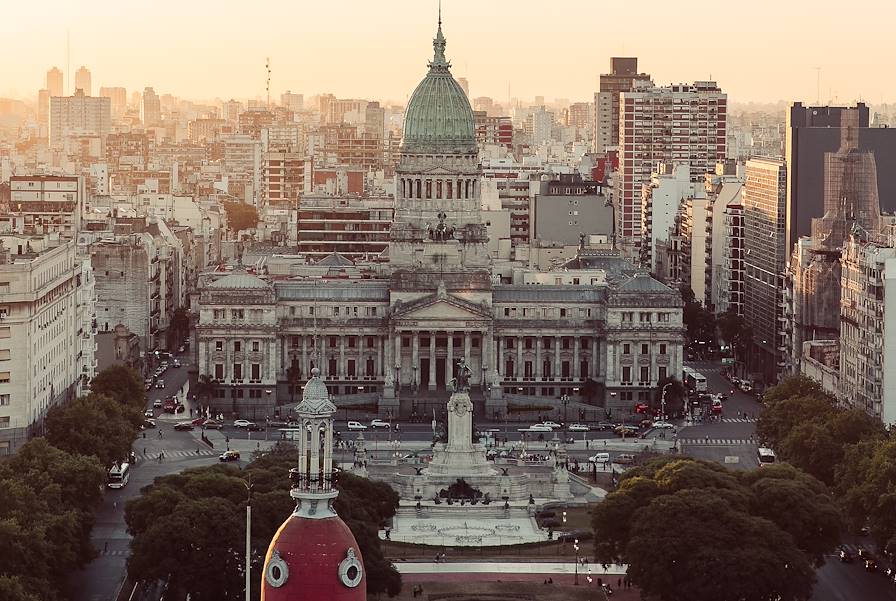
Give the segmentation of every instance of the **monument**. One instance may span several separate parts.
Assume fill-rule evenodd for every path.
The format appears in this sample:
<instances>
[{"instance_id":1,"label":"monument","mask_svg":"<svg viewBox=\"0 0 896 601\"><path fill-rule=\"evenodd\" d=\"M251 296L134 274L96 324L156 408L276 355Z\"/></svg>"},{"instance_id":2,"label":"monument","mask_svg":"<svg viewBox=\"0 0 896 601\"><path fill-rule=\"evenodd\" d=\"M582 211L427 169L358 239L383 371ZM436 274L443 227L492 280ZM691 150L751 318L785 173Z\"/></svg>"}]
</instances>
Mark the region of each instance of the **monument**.
<instances>
[{"instance_id":1,"label":"monument","mask_svg":"<svg viewBox=\"0 0 896 601\"><path fill-rule=\"evenodd\" d=\"M446 478L468 478L472 476L494 476L497 472L486 458L486 450L481 444L473 442L473 404L469 396L470 379L473 373L462 358L457 362L457 376L448 383L453 391L447 404L448 426L448 437L446 443L436 443L433 449L433 457L429 467L423 470L422 475L426 476Z\"/></svg>"}]
</instances>

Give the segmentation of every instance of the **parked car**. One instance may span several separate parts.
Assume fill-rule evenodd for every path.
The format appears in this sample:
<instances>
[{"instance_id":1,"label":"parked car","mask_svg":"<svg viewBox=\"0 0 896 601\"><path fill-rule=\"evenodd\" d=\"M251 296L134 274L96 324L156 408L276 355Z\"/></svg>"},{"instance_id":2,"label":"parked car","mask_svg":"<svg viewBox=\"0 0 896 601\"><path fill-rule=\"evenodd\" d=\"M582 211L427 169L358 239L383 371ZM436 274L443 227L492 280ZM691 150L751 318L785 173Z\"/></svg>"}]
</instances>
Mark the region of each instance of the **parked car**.
<instances>
[{"instance_id":1,"label":"parked car","mask_svg":"<svg viewBox=\"0 0 896 601\"><path fill-rule=\"evenodd\" d=\"M537 423L539 424L534 424L529 427L525 429L521 429L521 431L537 432L552 432L553 430L552 428L542 423Z\"/></svg>"},{"instance_id":2,"label":"parked car","mask_svg":"<svg viewBox=\"0 0 896 601\"><path fill-rule=\"evenodd\" d=\"M582 432L586 432L590 431L590 427L584 424L574 423L569 426L568 429L570 431Z\"/></svg>"},{"instance_id":3,"label":"parked car","mask_svg":"<svg viewBox=\"0 0 896 601\"><path fill-rule=\"evenodd\" d=\"M174 430L181 431L190 431L194 429L194 425L190 422L180 422L174 426Z\"/></svg>"},{"instance_id":4,"label":"parked car","mask_svg":"<svg viewBox=\"0 0 896 601\"><path fill-rule=\"evenodd\" d=\"M216 420L208 419L202 423L202 429L215 429L220 430L224 427L223 423Z\"/></svg>"},{"instance_id":5,"label":"parked car","mask_svg":"<svg viewBox=\"0 0 896 601\"><path fill-rule=\"evenodd\" d=\"M622 453L616 457L615 462L622 465L631 464L635 462L635 456L631 454L626 453Z\"/></svg>"},{"instance_id":6,"label":"parked car","mask_svg":"<svg viewBox=\"0 0 896 601\"><path fill-rule=\"evenodd\" d=\"M639 428L635 426L631 425L620 424L614 428L614 432L619 435L631 435L638 432Z\"/></svg>"},{"instance_id":7,"label":"parked car","mask_svg":"<svg viewBox=\"0 0 896 601\"><path fill-rule=\"evenodd\" d=\"M207 419L203 417L199 417L194 419L191 421L192 424L198 426L202 426L206 420Z\"/></svg>"},{"instance_id":8,"label":"parked car","mask_svg":"<svg viewBox=\"0 0 896 601\"><path fill-rule=\"evenodd\" d=\"M143 429L152 429L157 427L156 423L154 420L150 419L145 419L142 425Z\"/></svg>"},{"instance_id":9,"label":"parked car","mask_svg":"<svg viewBox=\"0 0 896 601\"><path fill-rule=\"evenodd\" d=\"M162 408L163 406L163 402L161 399L157 399L153 401L153 407L156 408Z\"/></svg>"},{"instance_id":10,"label":"parked car","mask_svg":"<svg viewBox=\"0 0 896 601\"><path fill-rule=\"evenodd\" d=\"M254 431L264 431L264 427L260 425L253 422L250 422L245 428L246 428L246 430L251 432Z\"/></svg>"},{"instance_id":11,"label":"parked car","mask_svg":"<svg viewBox=\"0 0 896 601\"><path fill-rule=\"evenodd\" d=\"M153 418L154 416L154 411L151 409L146 409L144 412L144 416L149 418Z\"/></svg>"},{"instance_id":12,"label":"parked car","mask_svg":"<svg viewBox=\"0 0 896 601\"><path fill-rule=\"evenodd\" d=\"M560 429L561 427L562 426L558 423L551 421L546 421L542 424L552 429Z\"/></svg>"},{"instance_id":13,"label":"parked car","mask_svg":"<svg viewBox=\"0 0 896 601\"><path fill-rule=\"evenodd\" d=\"M655 421L652 425L653 428L658 429L672 429L675 427L672 423L664 421Z\"/></svg>"},{"instance_id":14,"label":"parked car","mask_svg":"<svg viewBox=\"0 0 896 601\"><path fill-rule=\"evenodd\" d=\"M230 450L226 451L219 456L219 461L224 462L239 461L240 457L240 451Z\"/></svg>"},{"instance_id":15,"label":"parked car","mask_svg":"<svg viewBox=\"0 0 896 601\"><path fill-rule=\"evenodd\" d=\"M742 391L746 393L750 393L753 389L752 385L753 384L748 381L745 380L740 382L739 386Z\"/></svg>"},{"instance_id":16,"label":"parked car","mask_svg":"<svg viewBox=\"0 0 896 601\"><path fill-rule=\"evenodd\" d=\"M347 425L348 430L353 431L362 431L367 430L367 426L357 421L349 421Z\"/></svg>"},{"instance_id":17,"label":"parked car","mask_svg":"<svg viewBox=\"0 0 896 601\"><path fill-rule=\"evenodd\" d=\"M253 422L251 422L247 420L242 419L238 419L233 422L233 426L239 429L247 427L247 426Z\"/></svg>"},{"instance_id":18,"label":"parked car","mask_svg":"<svg viewBox=\"0 0 896 601\"><path fill-rule=\"evenodd\" d=\"M597 424L597 429L601 431L613 431L619 424L607 422L601 422Z\"/></svg>"},{"instance_id":19,"label":"parked car","mask_svg":"<svg viewBox=\"0 0 896 601\"><path fill-rule=\"evenodd\" d=\"M591 463L600 463L604 464L610 462L610 454L606 452L601 452L589 457L588 461Z\"/></svg>"},{"instance_id":20,"label":"parked car","mask_svg":"<svg viewBox=\"0 0 896 601\"><path fill-rule=\"evenodd\" d=\"M370 423L370 427L374 429L390 429L392 424L381 419L373 419Z\"/></svg>"}]
</instances>

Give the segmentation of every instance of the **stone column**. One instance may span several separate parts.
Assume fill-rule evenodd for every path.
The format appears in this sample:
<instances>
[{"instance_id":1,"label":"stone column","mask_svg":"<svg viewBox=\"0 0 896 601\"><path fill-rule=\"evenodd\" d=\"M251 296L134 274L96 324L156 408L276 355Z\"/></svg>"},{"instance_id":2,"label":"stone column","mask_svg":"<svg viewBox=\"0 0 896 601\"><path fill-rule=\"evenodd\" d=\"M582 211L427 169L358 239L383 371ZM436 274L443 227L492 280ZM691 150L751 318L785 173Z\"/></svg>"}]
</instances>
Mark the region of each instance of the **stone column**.
<instances>
[{"instance_id":1,"label":"stone column","mask_svg":"<svg viewBox=\"0 0 896 601\"><path fill-rule=\"evenodd\" d=\"M491 347L492 341L490 337L491 329L481 332L481 343L480 372L481 382L484 386L488 381L489 356L492 351Z\"/></svg>"},{"instance_id":2,"label":"stone column","mask_svg":"<svg viewBox=\"0 0 896 601\"><path fill-rule=\"evenodd\" d=\"M446 382L450 380L453 376L454 351L453 346L453 331L448 331L447 346L446 380Z\"/></svg>"},{"instance_id":3,"label":"stone column","mask_svg":"<svg viewBox=\"0 0 896 601\"><path fill-rule=\"evenodd\" d=\"M300 366L302 377L303 379L310 375L310 370L308 366L307 345L307 337L303 335L301 338L301 359Z\"/></svg>"},{"instance_id":4,"label":"stone column","mask_svg":"<svg viewBox=\"0 0 896 601\"><path fill-rule=\"evenodd\" d=\"M385 378L389 371L394 369L395 361L393 355L395 348L391 338L388 334L384 337L379 337L379 344L381 345L382 359L380 366L380 375ZM394 379L394 370L392 374Z\"/></svg>"},{"instance_id":5,"label":"stone column","mask_svg":"<svg viewBox=\"0 0 896 601\"><path fill-rule=\"evenodd\" d=\"M391 370L394 370L396 366L401 366L402 360L402 336L400 331L396 331L394 335L394 339L389 339L393 346L393 351L390 363L387 367ZM396 381L395 383L397 388L400 389L401 384L400 380L401 376L401 370L399 369L397 374L393 371L392 374Z\"/></svg>"},{"instance_id":6,"label":"stone column","mask_svg":"<svg viewBox=\"0 0 896 601\"><path fill-rule=\"evenodd\" d=\"M571 372L571 374L573 381L577 381L581 378L580 367L579 365L580 361L580 338L577 336L573 336L573 362Z\"/></svg>"},{"instance_id":7,"label":"stone column","mask_svg":"<svg viewBox=\"0 0 896 601\"><path fill-rule=\"evenodd\" d=\"M523 349L525 341L525 336L519 336L515 338L516 350L516 364L515 375L518 380L520 380L525 376L523 357Z\"/></svg>"},{"instance_id":8,"label":"stone column","mask_svg":"<svg viewBox=\"0 0 896 601\"><path fill-rule=\"evenodd\" d=\"M592 378L596 380L601 377L606 378L608 366L607 349L607 342L605 338L598 338L596 337L592 339Z\"/></svg>"},{"instance_id":9,"label":"stone column","mask_svg":"<svg viewBox=\"0 0 896 601\"><path fill-rule=\"evenodd\" d=\"M553 377L554 381L559 381L561 375L561 356L562 340L561 336L554 336L554 370Z\"/></svg>"},{"instance_id":10,"label":"stone column","mask_svg":"<svg viewBox=\"0 0 896 601\"><path fill-rule=\"evenodd\" d=\"M416 386L419 386L421 374L418 373L420 365L419 354L419 331L414 331L412 335L412 344L411 377L411 383Z\"/></svg>"},{"instance_id":11,"label":"stone column","mask_svg":"<svg viewBox=\"0 0 896 601\"><path fill-rule=\"evenodd\" d=\"M463 352L464 362L469 366L471 366L470 358L471 344L471 335L469 331L465 331L464 336L464 354Z\"/></svg>"},{"instance_id":12,"label":"stone column","mask_svg":"<svg viewBox=\"0 0 896 601\"><path fill-rule=\"evenodd\" d=\"M338 376L342 380L346 379L346 370L345 347L345 335L340 335L339 358L339 365L337 366Z\"/></svg>"},{"instance_id":13,"label":"stone column","mask_svg":"<svg viewBox=\"0 0 896 601\"><path fill-rule=\"evenodd\" d=\"M536 355L535 376L538 381L540 381L543 375L542 348L543 340L540 334L536 338Z\"/></svg>"},{"instance_id":14,"label":"stone column","mask_svg":"<svg viewBox=\"0 0 896 601\"><path fill-rule=\"evenodd\" d=\"M436 359L436 336L434 331L430 331L429 344L429 377L428 390L436 390L436 367L435 363Z\"/></svg>"}]
</instances>

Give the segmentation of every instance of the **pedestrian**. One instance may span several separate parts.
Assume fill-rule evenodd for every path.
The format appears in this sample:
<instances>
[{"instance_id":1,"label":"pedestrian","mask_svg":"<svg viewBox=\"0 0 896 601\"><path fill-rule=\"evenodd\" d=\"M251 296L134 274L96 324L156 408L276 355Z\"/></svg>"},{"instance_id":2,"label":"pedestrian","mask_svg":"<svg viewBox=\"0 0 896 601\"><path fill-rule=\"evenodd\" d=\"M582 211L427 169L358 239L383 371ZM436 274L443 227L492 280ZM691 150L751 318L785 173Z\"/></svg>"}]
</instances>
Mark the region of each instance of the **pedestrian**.
<instances>
[{"instance_id":1,"label":"pedestrian","mask_svg":"<svg viewBox=\"0 0 896 601\"><path fill-rule=\"evenodd\" d=\"M158 434L158 436L160 439L163 438L163 434L161 429L159 429Z\"/></svg>"},{"instance_id":2,"label":"pedestrian","mask_svg":"<svg viewBox=\"0 0 896 601\"><path fill-rule=\"evenodd\" d=\"M161 463L162 461L162 453L160 453L158 457L158 462Z\"/></svg>"},{"instance_id":3,"label":"pedestrian","mask_svg":"<svg viewBox=\"0 0 896 601\"><path fill-rule=\"evenodd\" d=\"M104 544L104 553L108 552L108 542L107 540Z\"/></svg>"},{"instance_id":4,"label":"pedestrian","mask_svg":"<svg viewBox=\"0 0 896 601\"><path fill-rule=\"evenodd\" d=\"M143 454L145 457L146 453L146 449L144 446L143 450Z\"/></svg>"},{"instance_id":5,"label":"pedestrian","mask_svg":"<svg viewBox=\"0 0 896 601\"><path fill-rule=\"evenodd\" d=\"M620 577L617 581L617 588L622 588L622 580Z\"/></svg>"},{"instance_id":6,"label":"pedestrian","mask_svg":"<svg viewBox=\"0 0 896 601\"><path fill-rule=\"evenodd\" d=\"M117 509L117 501L113 501L113 509Z\"/></svg>"},{"instance_id":7,"label":"pedestrian","mask_svg":"<svg viewBox=\"0 0 896 601\"><path fill-rule=\"evenodd\" d=\"M144 439L146 438L146 434L145 432L146 431L142 432L142 438Z\"/></svg>"}]
</instances>

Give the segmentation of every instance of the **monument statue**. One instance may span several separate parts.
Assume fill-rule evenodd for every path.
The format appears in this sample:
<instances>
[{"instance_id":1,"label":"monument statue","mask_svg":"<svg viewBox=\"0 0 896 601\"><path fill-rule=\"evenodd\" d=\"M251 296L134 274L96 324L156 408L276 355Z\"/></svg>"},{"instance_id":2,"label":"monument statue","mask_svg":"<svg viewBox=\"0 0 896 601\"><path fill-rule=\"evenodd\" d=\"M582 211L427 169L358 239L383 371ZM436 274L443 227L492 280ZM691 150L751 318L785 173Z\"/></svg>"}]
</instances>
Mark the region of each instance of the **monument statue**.
<instances>
[{"instance_id":1,"label":"monument statue","mask_svg":"<svg viewBox=\"0 0 896 601\"><path fill-rule=\"evenodd\" d=\"M450 381L450 384L454 392L465 392L469 391L470 385L470 380L472 376L472 370L466 365L464 357L457 361L457 376Z\"/></svg>"}]
</instances>

